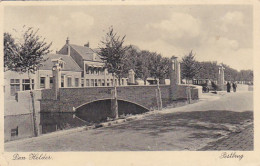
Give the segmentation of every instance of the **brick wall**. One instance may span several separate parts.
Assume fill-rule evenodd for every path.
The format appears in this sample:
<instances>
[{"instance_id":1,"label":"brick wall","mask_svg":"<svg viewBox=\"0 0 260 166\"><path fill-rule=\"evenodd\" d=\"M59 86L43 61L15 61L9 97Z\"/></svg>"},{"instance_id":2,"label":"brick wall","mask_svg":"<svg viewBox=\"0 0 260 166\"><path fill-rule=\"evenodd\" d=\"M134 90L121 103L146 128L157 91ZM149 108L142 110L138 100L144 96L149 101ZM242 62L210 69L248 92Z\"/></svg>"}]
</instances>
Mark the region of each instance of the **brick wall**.
<instances>
[{"instance_id":1,"label":"brick wall","mask_svg":"<svg viewBox=\"0 0 260 166\"><path fill-rule=\"evenodd\" d=\"M111 87L87 87L83 88L60 88L60 97L59 101L52 100L52 90L43 90L42 93L43 98L41 102L41 112L72 112L74 107L76 108L88 103L98 100L107 99L111 99L111 91L115 88ZM157 107L156 96L156 92L157 86L152 85L150 86L122 86L117 88L118 99L132 102L143 106L150 110ZM164 106L171 102L170 95L170 85L164 85L160 86L163 105ZM186 99L187 95L186 96L186 91L187 85L178 85L174 94L176 99ZM202 90L192 85L192 98L195 99L199 98L199 92Z\"/></svg>"}]
</instances>

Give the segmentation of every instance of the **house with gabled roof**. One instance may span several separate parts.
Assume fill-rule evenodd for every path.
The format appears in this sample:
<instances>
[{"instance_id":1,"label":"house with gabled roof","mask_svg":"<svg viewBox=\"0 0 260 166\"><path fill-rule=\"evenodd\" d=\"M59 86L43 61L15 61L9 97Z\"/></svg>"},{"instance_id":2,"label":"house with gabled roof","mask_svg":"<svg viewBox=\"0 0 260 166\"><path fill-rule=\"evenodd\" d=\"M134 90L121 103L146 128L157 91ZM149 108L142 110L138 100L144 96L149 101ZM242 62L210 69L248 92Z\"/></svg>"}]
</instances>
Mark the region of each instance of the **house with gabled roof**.
<instances>
[{"instance_id":1,"label":"house with gabled roof","mask_svg":"<svg viewBox=\"0 0 260 166\"><path fill-rule=\"evenodd\" d=\"M89 43L82 46L71 44L68 38L67 37L66 43L57 53L67 55L73 58L75 62L79 65L82 70L82 77L81 84L82 82L82 87L97 86L114 86L112 74L108 72L106 68L105 69L105 64L101 58L100 55L97 54L96 50L92 49L89 47ZM121 83L121 85L127 85L127 78L122 78ZM118 79L115 79L115 84L119 86L119 82Z\"/></svg>"},{"instance_id":2,"label":"house with gabled roof","mask_svg":"<svg viewBox=\"0 0 260 166\"><path fill-rule=\"evenodd\" d=\"M33 131L32 116L32 104L30 96L28 92L30 89L30 83L34 91L34 95L39 95L37 89L45 89L52 88L54 82L53 77L53 64L52 60L59 59L64 62L62 67L61 74L61 82L60 87L81 87L81 75L83 71L75 61L70 56L61 54L48 54L44 56L45 61L41 63L43 64L34 74L30 74L30 79L28 73L19 73L12 71L5 71L4 74L4 120L5 126L4 130L5 136L5 141L18 139L21 138L30 137L34 135ZM35 108L40 107L39 102L35 99ZM40 119L40 114L36 114L37 119ZM41 134L41 127L39 127L39 131Z\"/></svg>"},{"instance_id":3,"label":"house with gabled roof","mask_svg":"<svg viewBox=\"0 0 260 166\"><path fill-rule=\"evenodd\" d=\"M75 62L73 58L67 55L61 54L48 54L44 56L45 61L43 62L41 66L34 74L30 74L32 89L47 89L52 87L53 81L52 71L53 65L52 59L56 59L60 58L61 59L65 62L61 72L61 87L81 87L81 74L83 70L79 67L79 65ZM4 74L4 82L5 98L8 99L14 99L16 92L30 90L30 82L29 75L26 73L19 73L11 71L5 71Z\"/></svg>"}]
</instances>

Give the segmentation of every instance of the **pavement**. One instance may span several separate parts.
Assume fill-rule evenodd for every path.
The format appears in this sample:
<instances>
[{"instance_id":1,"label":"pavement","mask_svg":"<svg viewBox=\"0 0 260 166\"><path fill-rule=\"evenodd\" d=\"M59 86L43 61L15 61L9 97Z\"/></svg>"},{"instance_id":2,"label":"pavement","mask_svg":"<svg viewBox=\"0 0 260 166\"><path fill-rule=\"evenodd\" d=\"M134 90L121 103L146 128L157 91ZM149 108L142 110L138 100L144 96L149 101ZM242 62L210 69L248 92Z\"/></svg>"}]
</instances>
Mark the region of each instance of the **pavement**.
<instances>
[{"instance_id":1,"label":"pavement","mask_svg":"<svg viewBox=\"0 0 260 166\"><path fill-rule=\"evenodd\" d=\"M176 108L168 108L161 111L156 111L143 115L139 115L134 118L126 119L121 119L117 122L109 122L102 125L103 127L93 130L86 130L89 128L81 128L65 131L58 133L47 134L39 137L9 142L5 143L5 151L119 151L168 150L228 150L231 146L231 149L236 147L239 150L252 150L253 144L253 92L247 92L227 93L223 92L218 94L204 94L200 102ZM237 140L237 146L233 145L234 140Z\"/></svg>"},{"instance_id":2,"label":"pavement","mask_svg":"<svg viewBox=\"0 0 260 166\"><path fill-rule=\"evenodd\" d=\"M254 149L254 137L253 139L254 134L253 129L253 125L250 125L240 132L236 133L232 133L227 137L219 140L208 145L201 149L199 150L204 151L208 151L206 150L214 151L220 150L239 151L253 151Z\"/></svg>"}]
</instances>

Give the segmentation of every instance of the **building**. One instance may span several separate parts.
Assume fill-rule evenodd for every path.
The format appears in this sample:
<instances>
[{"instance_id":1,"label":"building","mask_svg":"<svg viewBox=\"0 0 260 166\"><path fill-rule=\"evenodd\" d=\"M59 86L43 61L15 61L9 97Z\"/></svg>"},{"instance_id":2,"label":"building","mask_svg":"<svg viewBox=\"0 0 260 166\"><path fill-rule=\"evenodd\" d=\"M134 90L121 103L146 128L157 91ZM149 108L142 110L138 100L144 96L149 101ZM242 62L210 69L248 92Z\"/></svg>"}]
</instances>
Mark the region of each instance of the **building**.
<instances>
[{"instance_id":1,"label":"building","mask_svg":"<svg viewBox=\"0 0 260 166\"><path fill-rule=\"evenodd\" d=\"M39 97L40 89L48 89L52 88L54 82L53 77L53 68L54 64L53 61L58 60L62 60L61 81L60 88L75 87L84 87L107 86L119 85L119 82L116 78L114 82L113 80L112 74L108 72L103 61L98 54L89 47L89 44L81 46L70 44L68 38L65 45L55 54L49 54L44 56L45 60L36 72L32 74L9 71L4 71L4 120L5 126L4 130L5 136L5 141L13 140L23 138L34 136L33 130L32 109L32 99L28 90L33 89L35 98ZM39 133L45 133L48 124L39 124L36 125L39 126ZM37 122L41 122L42 115L37 111L36 116ZM120 81L120 85L127 85L128 78L124 78ZM35 107L36 109L40 107L40 102L35 99ZM54 132L57 129L53 129Z\"/></svg>"},{"instance_id":2,"label":"building","mask_svg":"<svg viewBox=\"0 0 260 166\"><path fill-rule=\"evenodd\" d=\"M24 73L20 73L12 71L5 71L4 74L4 94L5 100L9 100L15 99L15 94L19 91L23 91L30 90L30 82L33 90L42 89L47 89L52 88L53 80L52 72L53 64L52 60L55 59L62 59L64 62L63 68L61 72L61 87L80 87L81 85L81 76L82 70L78 65L71 57L67 55L57 54L49 54L44 56L45 61L43 62L41 67L33 74Z\"/></svg>"},{"instance_id":3,"label":"building","mask_svg":"<svg viewBox=\"0 0 260 166\"><path fill-rule=\"evenodd\" d=\"M48 54L43 58L47 60L41 64L43 65L35 73L30 75L30 80L27 73L20 74L16 72L10 71L5 71L4 74L4 122L5 126L4 129L5 137L5 141L28 137L33 136L32 113L32 105L31 98L27 90L30 90L30 82L34 90L34 96L39 94L37 89L42 89L51 88L53 84L53 77L52 72L53 64L52 59L61 59L64 63L62 67L61 76L62 81L61 86L64 87L77 87L81 86L81 77L82 69L78 65L71 57L67 55L57 54ZM39 105L39 101L35 101L35 108L41 107ZM39 120L40 116L38 112L36 116ZM19 93L19 95L15 94Z\"/></svg>"},{"instance_id":4,"label":"building","mask_svg":"<svg viewBox=\"0 0 260 166\"><path fill-rule=\"evenodd\" d=\"M30 74L30 80L28 73L19 73L11 71L5 71L4 74L4 81L5 87L4 85L5 97L7 99L14 99L15 93L19 91L20 91L30 90L30 81L31 79L32 89L47 89L52 87L53 81L52 74L52 70L53 64L52 59L56 59L60 58L61 59L65 62L62 70L61 81L62 79L61 87L80 87L81 85L81 76L82 70L78 65L70 56L61 54L49 54L44 57L45 60L47 60L43 62L41 67L34 74Z\"/></svg>"},{"instance_id":5,"label":"building","mask_svg":"<svg viewBox=\"0 0 260 166\"><path fill-rule=\"evenodd\" d=\"M89 47L89 43L82 46L72 44L71 45L69 40L67 37L66 43L59 51L58 53L62 54L67 55L73 58L75 62L79 65L82 70L82 79L81 81L82 87L97 86L112 86L114 85L113 78L111 73L108 73L107 69L105 68L105 64L102 60L100 56L94 50ZM128 78L122 78L120 81L120 85L124 85L123 86L127 85ZM119 85L119 80L115 78L115 85Z\"/></svg>"}]
</instances>

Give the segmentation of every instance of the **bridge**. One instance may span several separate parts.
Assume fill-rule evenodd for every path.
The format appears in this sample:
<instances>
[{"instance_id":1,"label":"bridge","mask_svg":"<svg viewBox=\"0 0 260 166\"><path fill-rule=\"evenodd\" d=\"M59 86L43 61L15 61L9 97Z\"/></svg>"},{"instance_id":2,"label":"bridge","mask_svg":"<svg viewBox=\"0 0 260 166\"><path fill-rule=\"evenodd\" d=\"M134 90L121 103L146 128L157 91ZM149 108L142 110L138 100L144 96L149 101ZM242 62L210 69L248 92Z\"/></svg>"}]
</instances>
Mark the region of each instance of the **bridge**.
<instances>
[{"instance_id":1,"label":"bridge","mask_svg":"<svg viewBox=\"0 0 260 166\"><path fill-rule=\"evenodd\" d=\"M62 88L59 86L60 82L60 74L58 70L53 72L54 80L53 88L51 89L34 90L36 118L39 134L55 131L61 129L85 125L91 123L106 121L107 119L112 117L111 105L113 97L112 93L115 87L94 87ZM118 86L117 89L118 111L119 115L138 114L157 109L158 105L158 91L161 95L162 106L164 107L176 100L180 100L187 99L187 85L180 84L180 77L179 62L173 59L170 69L170 77L171 81L170 85L153 85L143 86L136 85L122 86ZM203 90L199 87L191 86L191 99L198 99ZM30 97L28 92L18 92L18 103L22 104L25 98L29 98Z\"/></svg>"}]
</instances>

